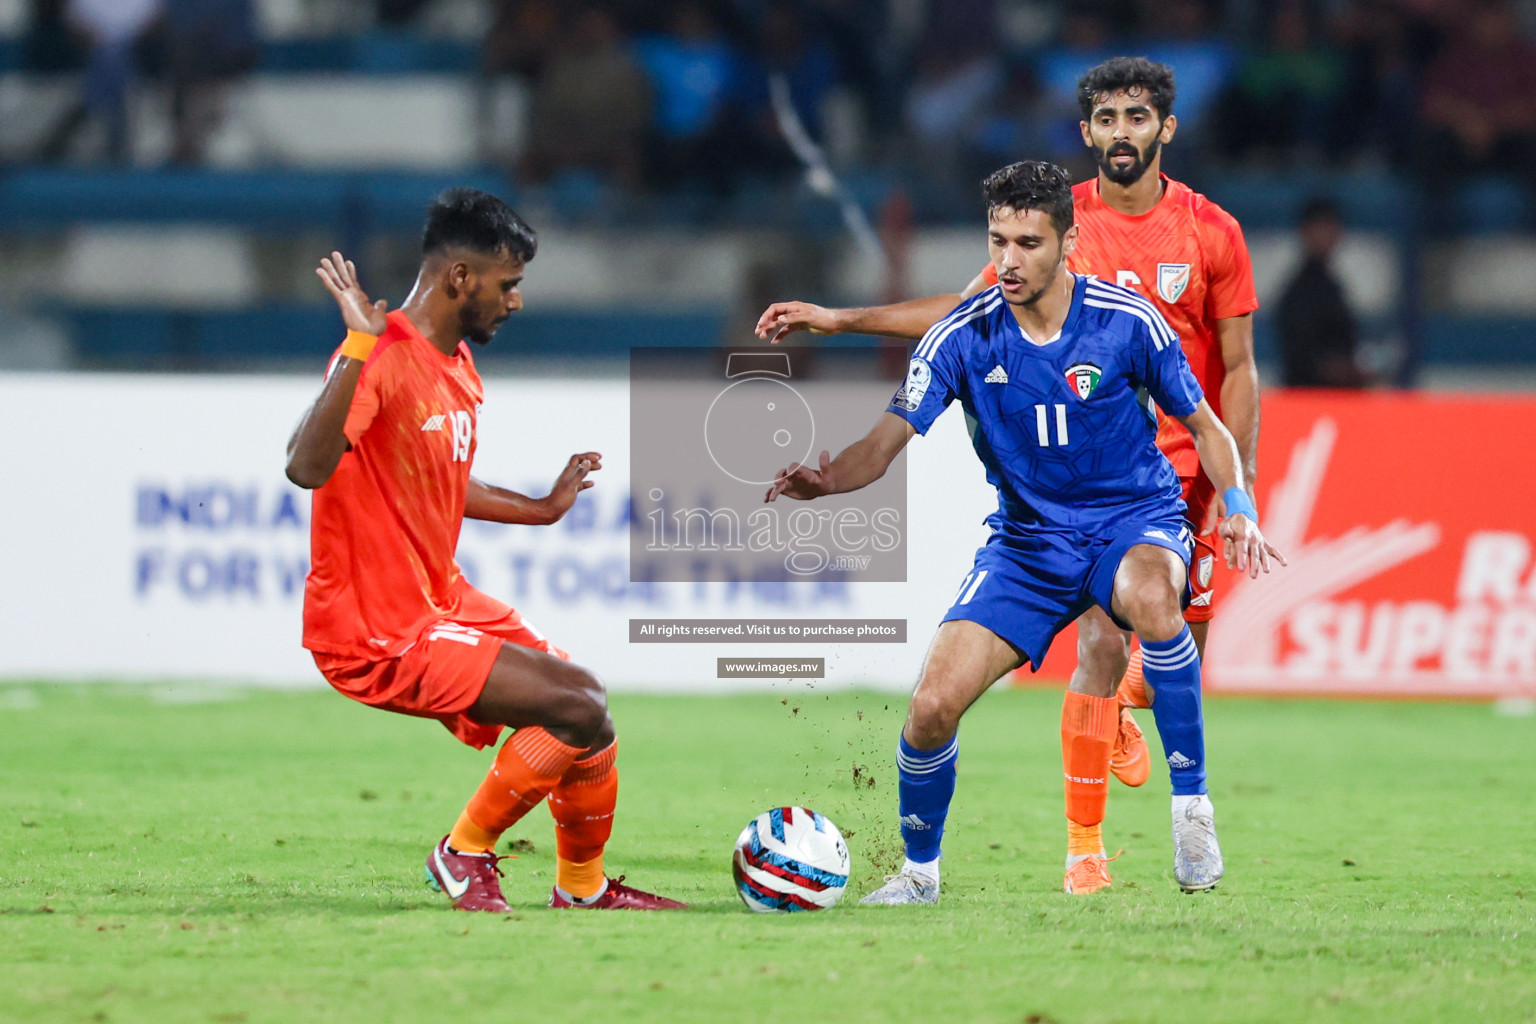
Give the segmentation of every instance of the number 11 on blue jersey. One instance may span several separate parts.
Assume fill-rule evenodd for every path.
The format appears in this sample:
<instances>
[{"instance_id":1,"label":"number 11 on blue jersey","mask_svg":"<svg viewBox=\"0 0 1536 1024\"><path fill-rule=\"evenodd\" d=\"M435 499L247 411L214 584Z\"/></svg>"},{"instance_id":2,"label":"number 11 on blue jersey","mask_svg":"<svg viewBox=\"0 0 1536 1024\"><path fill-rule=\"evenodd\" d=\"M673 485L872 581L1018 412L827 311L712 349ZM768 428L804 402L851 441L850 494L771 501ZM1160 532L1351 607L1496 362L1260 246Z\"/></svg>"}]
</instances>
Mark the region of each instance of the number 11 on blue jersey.
<instances>
[{"instance_id":1,"label":"number 11 on blue jersey","mask_svg":"<svg viewBox=\"0 0 1536 1024\"><path fill-rule=\"evenodd\" d=\"M1036 416L1037 436L1039 446L1048 447L1052 444L1048 430L1048 407L1042 403L1034 406ZM1065 446L1070 442L1066 416L1066 406L1062 404L1054 404L1056 436L1055 445Z\"/></svg>"}]
</instances>

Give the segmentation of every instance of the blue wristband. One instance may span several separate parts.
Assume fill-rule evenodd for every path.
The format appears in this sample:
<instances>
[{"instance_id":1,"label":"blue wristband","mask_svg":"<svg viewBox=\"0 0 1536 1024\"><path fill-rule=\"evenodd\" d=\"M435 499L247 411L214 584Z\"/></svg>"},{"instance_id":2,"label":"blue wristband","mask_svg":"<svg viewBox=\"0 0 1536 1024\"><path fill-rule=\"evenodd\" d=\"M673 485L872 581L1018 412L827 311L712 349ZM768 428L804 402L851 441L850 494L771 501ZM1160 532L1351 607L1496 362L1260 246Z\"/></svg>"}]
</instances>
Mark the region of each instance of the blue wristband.
<instances>
[{"instance_id":1,"label":"blue wristband","mask_svg":"<svg viewBox=\"0 0 1536 1024\"><path fill-rule=\"evenodd\" d=\"M1236 487L1226 489L1223 495L1227 516L1239 514L1244 515L1257 526L1257 513L1253 503L1244 489Z\"/></svg>"}]
</instances>

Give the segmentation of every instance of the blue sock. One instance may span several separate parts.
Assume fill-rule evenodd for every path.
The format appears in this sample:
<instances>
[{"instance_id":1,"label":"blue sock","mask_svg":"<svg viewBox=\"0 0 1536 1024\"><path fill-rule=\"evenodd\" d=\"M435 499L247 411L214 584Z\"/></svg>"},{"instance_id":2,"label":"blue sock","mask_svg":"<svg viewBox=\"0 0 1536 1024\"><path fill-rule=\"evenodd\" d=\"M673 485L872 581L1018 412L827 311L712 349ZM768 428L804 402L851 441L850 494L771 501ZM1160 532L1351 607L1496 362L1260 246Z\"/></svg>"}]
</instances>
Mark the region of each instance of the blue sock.
<instances>
[{"instance_id":1,"label":"blue sock","mask_svg":"<svg viewBox=\"0 0 1536 1024\"><path fill-rule=\"evenodd\" d=\"M1205 747L1201 703L1201 667L1197 647L1186 624L1177 637L1163 642L1142 642L1144 677L1152 692L1152 711L1168 762L1173 792L1176 796L1206 793Z\"/></svg>"},{"instance_id":2,"label":"blue sock","mask_svg":"<svg viewBox=\"0 0 1536 1024\"><path fill-rule=\"evenodd\" d=\"M900 825L907 858L920 864L939 859L947 811L955 789L958 752L958 736L937 750L917 750L902 735L899 741L897 757L898 768Z\"/></svg>"}]
</instances>

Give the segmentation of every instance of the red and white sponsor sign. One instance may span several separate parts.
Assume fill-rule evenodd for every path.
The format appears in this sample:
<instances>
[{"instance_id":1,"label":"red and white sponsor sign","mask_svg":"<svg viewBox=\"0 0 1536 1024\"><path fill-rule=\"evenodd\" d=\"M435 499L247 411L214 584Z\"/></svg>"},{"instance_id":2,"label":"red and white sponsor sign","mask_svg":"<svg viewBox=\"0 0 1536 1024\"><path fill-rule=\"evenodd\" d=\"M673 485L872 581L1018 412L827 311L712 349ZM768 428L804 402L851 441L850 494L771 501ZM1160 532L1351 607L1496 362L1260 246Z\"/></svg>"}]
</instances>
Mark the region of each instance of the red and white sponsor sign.
<instances>
[{"instance_id":1,"label":"red and white sponsor sign","mask_svg":"<svg viewBox=\"0 0 1536 1024\"><path fill-rule=\"evenodd\" d=\"M1536 473L1530 447L1536 434L1536 400L1463 396L1385 395L1271 391L1264 396L1260 456L1260 517L1264 534L1289 558L1290 565L1251 581L1218 567L1216 605L1205 665L1206 687L1217 691L1353 695L1487 697L1536 695ZM1076 632L1060 636L1040 675L1060 679L1071 673Z\"/></svg>"},{"instance_id":2,"label":"red and white sponsor sign","mask_svg":"<svg viewBox=\"0 0 1536 1024\"><path fill-rule=\"evenodd\" d=\"M1267 537L1287 554L1291 565L1257 581L1233 578L1218 602L1206 657L1210 683L1224 690L1469 696L1536 695L1536 480L1530 446L1536 431L1536 400L1502 398L1348 395L1300 392L1266 396L1261 446L1261 523Z\"/></svg>"}]
</instances>

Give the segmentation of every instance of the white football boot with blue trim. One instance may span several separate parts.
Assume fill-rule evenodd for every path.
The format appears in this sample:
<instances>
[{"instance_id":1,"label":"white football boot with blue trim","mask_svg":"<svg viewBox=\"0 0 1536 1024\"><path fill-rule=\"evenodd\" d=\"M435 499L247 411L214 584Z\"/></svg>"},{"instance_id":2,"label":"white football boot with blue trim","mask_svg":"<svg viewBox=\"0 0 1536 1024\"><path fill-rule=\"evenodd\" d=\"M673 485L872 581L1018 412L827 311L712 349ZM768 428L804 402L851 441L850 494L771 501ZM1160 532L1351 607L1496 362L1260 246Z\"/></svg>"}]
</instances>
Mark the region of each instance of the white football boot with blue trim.
<instances>
[{"instance_id":1,"label":"white football boot with blue trim","mask_svg":"<svg viewBox=\"0 0 1536 1024\"><path fill-rule=\"evenodd\" d=\"M1214 825L1214 810L1208 794L1172 797L1172 835L1174 850L1174 878L1184 892L1198 892L1213 889L1224 874L1224 864Z\"/></svg>"},{"instance_id":2,"label":"white football boot with blue trim","mask_svg":"<svg viewBox=\"0 0 1536 1024\"><path fill-rule=\"evenodd\" d=\"M898 874L886 876L886 883L860 900L860 905L888 905L937 904L940 898L938 881L912 871L904 871Z\"/></svg>"}]
</instances>

